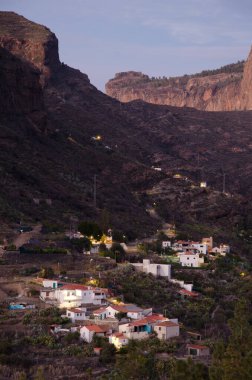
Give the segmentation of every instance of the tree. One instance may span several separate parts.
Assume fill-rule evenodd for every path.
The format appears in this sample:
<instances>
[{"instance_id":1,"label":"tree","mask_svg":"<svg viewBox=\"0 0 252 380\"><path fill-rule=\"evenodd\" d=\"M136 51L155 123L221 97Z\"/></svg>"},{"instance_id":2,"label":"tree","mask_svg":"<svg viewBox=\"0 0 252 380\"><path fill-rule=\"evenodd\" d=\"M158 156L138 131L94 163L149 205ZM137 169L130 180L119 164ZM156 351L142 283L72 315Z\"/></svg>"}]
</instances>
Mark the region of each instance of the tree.
<instances>
[{"instance_id":1,"label":"tree","mask_svg":"<svg viewBox=\"0 0 252 380\"><path fill-rule=\"evenodd\" d=\"M236 305L233 318L228 323L231 334L226 349L224 347L223 343L218 343L215 348L213 358L213 362L210 368L210 380L252 380L252 328L249 322L250 318L249 304L245 299L241 299Z\"/></svg>"},{"instance_id":2,"label":"tree","mask_svg":"<svg viewBox=\"0 0 252 380\"><path fill-rule=\"evenodd\" d=\"M78 239L71 239L71 243L72 245L78 252L82 253L83 251L84 250L89 251L91 246L91 244L90 240L86 237Z\"/></svg>"},{"instance_id":3,"label":"tree","mask_svg":"<svg viewBox=\"0 0 252 380\"><path fill-rule=\"evenodd\" d=\"M248 302L244 299L241 299L236 305L234 314L234 318L229 321L229 325L231 332L228 345L222 362L223 366L224 373L223 380L252 380L252 328L249 323L250 315Z\"/></svg>"},{"instance_id":4,"label":"tree","mask_svg":"<svg viewBox=\"0 0 252 380\"><path fill-rule=\"evenodd\" d=\"M89 239L92 235L96 240L99 240L100 239L102 235L102 231L101 228L97 224L93 222L84 221L79 224L78 229L83 235L89 237Z\"/></svg>"},{"instance_id":5,"label":"tree","mask_svg":"<svg viewBox=\"0 0 252 380\"><path fill-rule=\"evenodd\" d=\"M100 356L100 360L103 364L112 363L115 361L116 348L115 347L113 344L112 344L107 343L103 344Z\"/></svg>"},{"instance_id":6,"label":"tree","mask_svg":"<svg viewBox=\"0 0 252 380\"><path fill-rule=\"evenodd\" d=\"M49 279L54 277L54 272L52 268L50 267L44 267L44 269L43 267L39 273L39 276L43 278L47 278Z\"/></svg>"},{"instance_id":7,"label":"tree","mask_svg":"<svg viewBox=\"0 0 252 380\"><path fill-rule=\"evenodd\" d=\"M111 257L115 259L117 263L118 262L123 262L125 259L126 255L124 250L122 246L118 243L113 243L111 248L110 251L110 252L112 255Z\"/></svg>"}]
</instances>

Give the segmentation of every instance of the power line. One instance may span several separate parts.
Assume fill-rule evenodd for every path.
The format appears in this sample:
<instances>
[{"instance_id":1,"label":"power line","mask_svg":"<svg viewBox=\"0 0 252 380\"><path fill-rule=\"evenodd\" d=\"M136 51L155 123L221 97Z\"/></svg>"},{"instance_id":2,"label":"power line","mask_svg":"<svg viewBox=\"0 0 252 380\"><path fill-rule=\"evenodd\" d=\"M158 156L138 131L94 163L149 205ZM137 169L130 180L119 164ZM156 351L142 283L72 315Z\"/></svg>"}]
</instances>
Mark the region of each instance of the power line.
<instances>
[{"instance_id":1,"label":"power line","mask_svg":"<svg viewBox=\"0 0 252 380\"><path fill-rule=\"evenodd\" d=\"M97 175L94 175L94 179L93 194L93 198L94 208L98 207L97 206L97 185L96 178L97 180Z\"/></svg>"}]
</instances>

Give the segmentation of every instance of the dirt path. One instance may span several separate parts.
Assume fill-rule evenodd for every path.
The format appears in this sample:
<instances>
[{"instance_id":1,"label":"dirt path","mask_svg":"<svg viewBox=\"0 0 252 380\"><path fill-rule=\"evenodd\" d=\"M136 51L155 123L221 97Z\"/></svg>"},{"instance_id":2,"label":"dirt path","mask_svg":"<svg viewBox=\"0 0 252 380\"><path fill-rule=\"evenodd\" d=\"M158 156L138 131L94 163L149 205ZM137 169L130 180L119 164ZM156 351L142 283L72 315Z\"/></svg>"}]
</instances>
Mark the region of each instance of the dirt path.
<instances>
[{"instance_id":1,"label":"dirt path","mask_svg":"<svg viewBox=\"0 0 252 380\"><path fill-rule=\"evenodd\" d=\"M29 240L35 237L40 234L41 228L42 228L41 224L34 226L32 231L28 232L21 233L14 238L13 243L16 247L16 248L20 248L23 245L27 243L28 243Z\"/></svg>"}]
</instances>

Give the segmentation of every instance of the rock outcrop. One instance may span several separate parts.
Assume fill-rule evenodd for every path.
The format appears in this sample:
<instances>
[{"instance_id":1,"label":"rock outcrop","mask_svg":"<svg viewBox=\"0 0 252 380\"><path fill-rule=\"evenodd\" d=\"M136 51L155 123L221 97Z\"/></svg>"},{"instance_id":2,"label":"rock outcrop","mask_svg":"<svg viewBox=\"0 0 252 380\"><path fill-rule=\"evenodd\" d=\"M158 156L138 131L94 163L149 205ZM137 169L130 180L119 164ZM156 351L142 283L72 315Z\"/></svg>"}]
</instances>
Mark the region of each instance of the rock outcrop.
<instances>
[{"instance_id":1,"label":"rock outcrop","mask_svg":"<svg viewBox=\"0 0 252 380\"><path fill-rule=\"evenodd\" d=\"M244 68L244 72L235 70L232 73L232 70L215 73L215 71L209 74L195 75L166 79L152 79L140 72L133 72L133 71L116 74L114 79L111 79L106 85L106 94L123 102L127 102L135 100L142 100L152 104L169 105L179 107L192 107L201 110L216 111L248 110L252 109L252 54L251 52ZM237 65L233 65L235 69Z\"/></svg>"},{"instance_id":2,"label":"rock outcrop","mask_svg":"<svg viewBox=\"0 0 252 380\"><path fill-rule=\"evenodd\" d=\"M43 86L47 83L53 73L57 71L60 66L58 51L58 41L56 37L49 29L44 26L36 24L13 12L2 12L0 14L0 46L4 48L16 56L28 62L40 70L40 81Z\"/></svg>"},{"instance_id":3,"label":"rock outcrop","mask_svg":"<svg viewBox=\"0 0 252 380\"><path fill-rule=\"evenodd\" d=\"M244 110L251 110L252 108L252 47L249 56L245 65L243 77L241 85L241 109Z\"/></svg>"},{"instance_id":4,"label":"rock outcrop","mask_svg":"<svg viewBox=\"0 0 252 380\"><path fill-rule=\"evenodd\" d=\"M0 113L1 119L10 117L14 119L15 117L25 119L36 129L44 132L46 125L46 118L45 114L43 94L40 82L40 73L37 69L16 57L5 49L0 47Z\"/></svg>"}]
</instances>

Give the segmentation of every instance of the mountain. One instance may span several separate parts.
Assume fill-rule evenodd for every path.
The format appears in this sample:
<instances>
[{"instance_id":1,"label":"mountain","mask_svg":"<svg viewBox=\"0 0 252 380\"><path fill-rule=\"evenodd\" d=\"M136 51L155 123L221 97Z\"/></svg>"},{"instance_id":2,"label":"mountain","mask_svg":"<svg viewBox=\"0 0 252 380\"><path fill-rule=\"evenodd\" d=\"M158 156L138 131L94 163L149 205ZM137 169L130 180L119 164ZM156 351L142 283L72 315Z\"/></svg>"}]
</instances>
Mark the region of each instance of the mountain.
<instances>
[{"instance_id":1,"label":"mountain","mask_svg":"<svg viewBox=\"0 0 252 380\"><path fill-rule=\"evenodd\" d=\"M106 84L106 93L110 96L124 102L140 99L149 103L174 106L179 107L192 107L200 110L215 111L252 110L252 100L251 96L252 90L252 49L246 62L239 62L235 64L228 65L216 70L210 70L194 75L185 75L181 77L167 78L152 78L140 72L136 72L132 71L119 73Z\"/></svg>"},{"instance_id":2,"label":"mountain","mask_svg":"<svg viewBox=\"0 0 252 380\"><path fill-rule=\"evenodd\" d=\"M99 221L110 219L109 224L132 237L149 234L158 228L161 221L151 216L147 210L155 205L157 212L164 220L194 226L200 223L205 232L226 237L235 229L249 226L251 193L249 189L252 177L251 112L205 112L192 109L148 104L142 101L136 101L124 104L98 91L90 82L87 75L60 62L57 37L47 28L34 23L12 12L0 12L0 163L0 220L10 222L22 218L29 221L41 220L66 225L71 217L76 216L81 220L89 219ZM200 180L206 180L210 187L202 190L198 185ZM222 194L224 173L226 181L226 194ZM174 178L175 173L180 173L181 179ZM246 63L244 72L250 73ZM94 197L94 182L96 186L96 197Z\"/></svg>"}]
</instances>

